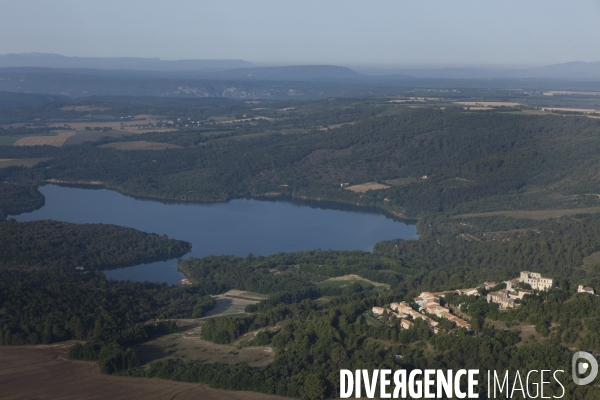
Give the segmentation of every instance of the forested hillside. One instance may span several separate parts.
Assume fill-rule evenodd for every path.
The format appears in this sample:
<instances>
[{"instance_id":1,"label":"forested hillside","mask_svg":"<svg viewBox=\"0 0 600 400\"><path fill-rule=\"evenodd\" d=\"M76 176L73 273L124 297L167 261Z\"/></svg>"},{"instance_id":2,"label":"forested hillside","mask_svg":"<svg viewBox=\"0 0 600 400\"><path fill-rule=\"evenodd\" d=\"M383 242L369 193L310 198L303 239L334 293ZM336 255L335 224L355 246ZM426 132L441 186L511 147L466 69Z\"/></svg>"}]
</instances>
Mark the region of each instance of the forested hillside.
<instances>
[{"instance_id":1,"label":"forested hillside","mask_svg":"<svg viewBox=\"0 0 600 400\"><path fill-rule=\"evenodd\" d=\"M89 269L107 269L133 265L163 259L175 258L188 252L191 247L189 243L139 231L129 228L112 225L98 224L76 224L54 221L17 222L13 220L0 223L0 267L36 269L55 268L74 268L80 266Z\"/></svg>"},{"instance_id":2,"label":"forested hillside","mask_svg":"<svg viewBox=\"0 0 600 400\"><path fill-rule=\"evenodd\" d=\"M597 196L588 196L598 191L598 179L593 172L599 167L600 120L583 117L540 116L489 111L472 113L458 109L400 108L384 112L377 106L373 115L362 105L356 108L355 123L328 130L307 129L306 133L254 135L241 138L216 138L192 147L151 152L127 152L84 145L60 148L22 148L0 147L0 157L54 157L42 166L25 171L0 170L0 175L36 181L53 178L70 181L97 180L124 193L158 198L194 201L220 201L247 196L262 196L266 194L336 201L381 207L411 216L429 212L462 213L466 212L519 209L566 208L600 204ZM356 184L372 181L388 184L389 189L356 194L339 187L341 182Z\"/></svg>"},{"instance_id":3,"label":"forested hillside","mask_svg":"<svg viewBox=\"0 0 600 400\"><path fill-rule=\"evenodd\" d=\"M116 342L122 345L129 345L149 338L143 324L153 319L186 318L201 316L214 305L214 300L197 287L173 287L157 283L107 280L102 273L91 271L86 272L64 271L38 271L31 273L26 271L0 270L0 340L3 345L11 345L49 343L73 339L88 340L98 344Z\"/></svg>"}]
</instances>

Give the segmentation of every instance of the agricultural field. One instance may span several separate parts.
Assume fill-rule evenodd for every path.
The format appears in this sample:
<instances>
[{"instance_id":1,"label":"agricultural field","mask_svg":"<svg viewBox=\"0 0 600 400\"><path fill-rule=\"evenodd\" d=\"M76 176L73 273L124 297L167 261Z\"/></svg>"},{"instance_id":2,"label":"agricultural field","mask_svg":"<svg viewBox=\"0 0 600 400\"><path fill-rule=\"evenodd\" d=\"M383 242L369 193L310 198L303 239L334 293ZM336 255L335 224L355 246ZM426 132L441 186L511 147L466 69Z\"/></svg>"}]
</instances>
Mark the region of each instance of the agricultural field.
<instances>
[{"instance_id":1,"label":"agricultural field","mask_svg":"<svg viewBox=\"0 0 600 400\"><path fill-rule=\"evenodd\" d=\"M152 398L216 400L225 398L234 400L285 399L278 396L249 392L213 389L203 385L151 378L138 378L104 375L100 371L96 362L75 361L68 359L67 350L72 343L67 342L56 345L9 347L0 347L0 384L2 388L1 397L5 399L47 399L51 398L72 399L137 399L144 400Z\"/></svg>"},{"instance_id":2,"label":"agricultural field","mask_svg":"<svg viewBox=\"0 0 600 400\"><path fill-rule=\"evenodd\" d=\"M47 145L59 147L62 147L65 143L70 137L75 135L76 133L72 131L58 131L57 135L51 136L31 136L22 138L18 140L14 143L14 146L40 146Z\"/></svg>"},{"instance_id":3,"label":"agricultural field","mask_svg":"<svg viewBox=\"0 0 600 400\"><path fill-rule=\"evenodd\" d=\"M161 143L142 141L134 141L130 142L116 142L104 144L97 147L104 148L113 148L119 150L160 150L176 148L180 148L182 147L173 144L167 143Z\"/></svg>"},{"instance_id":4,"label":"agricultural field","mask_svg":"<svg viewBox=\"0 0 600 400\"><path fill-rule=\"evenodd\" d=\"M16 166L20 166L30 168L36 165L41 162L46 161L51 159L49 158L29 158L25 159L0 159L0 168L4 168Z\"/></svg>"}]
</instances>

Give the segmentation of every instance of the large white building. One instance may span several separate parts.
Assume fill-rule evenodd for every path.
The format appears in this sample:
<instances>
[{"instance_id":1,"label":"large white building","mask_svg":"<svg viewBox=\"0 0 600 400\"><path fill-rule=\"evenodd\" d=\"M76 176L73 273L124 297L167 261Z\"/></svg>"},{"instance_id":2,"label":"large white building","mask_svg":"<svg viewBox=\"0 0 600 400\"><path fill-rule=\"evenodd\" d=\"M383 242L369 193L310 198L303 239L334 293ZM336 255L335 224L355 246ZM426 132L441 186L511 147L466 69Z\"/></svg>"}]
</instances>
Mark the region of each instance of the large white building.
<instances>
[{"instance_id":1,"label":"large white building","mask_svg":"<svg viewBox=\"0 0 600 400\"><path fill-rule=\"evenodd\" d=\"M548 290L554 287L555 283L553 279L549 278L543 278L540 273L534 273L526 271L521 271L519 279L521 282L529 284L534 290Z\"/></svg>"}]
</instances>

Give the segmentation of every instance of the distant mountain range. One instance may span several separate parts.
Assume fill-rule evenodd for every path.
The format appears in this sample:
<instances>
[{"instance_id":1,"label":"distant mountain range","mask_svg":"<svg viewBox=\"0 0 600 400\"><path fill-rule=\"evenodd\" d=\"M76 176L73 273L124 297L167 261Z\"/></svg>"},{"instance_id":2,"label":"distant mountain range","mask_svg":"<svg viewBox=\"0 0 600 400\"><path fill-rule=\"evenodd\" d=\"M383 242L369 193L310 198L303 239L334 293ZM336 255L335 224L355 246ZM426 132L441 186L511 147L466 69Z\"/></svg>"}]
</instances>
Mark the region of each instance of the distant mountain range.
<instances>
[{"instance_id":1,"label":"distant mountain range","mask_svg":"<svg viewBox=\"0 0 600 400\"><path fill-rule=\"evenodd\" d=\"M57 54L38 53L0 55L0 68L42 68L65 69L82 74L108 74L112 71L121 75L128 71L144 72L135 75L148 77L205 79L224 80L310 81L352 82L373 83L419 78L432 79L536 79L587 80L600 81L600 62L584 62L578 61L533 68L509 69L473 67L431 68L396 68L392 69L376 68L348 68L341 66L321 65L271 66L257 66L250 62L241 60L189 60L167 61L156 58L134 58L68 57ZM86 69L97 71L82 71Z\"/></svg>"},{"instance_id":2,"label":"distant mountain range","mask_svg":"<svg viewBox=\"0 0 600 400\"><path fill-rule=\"evenodd\" d=\"M246 68L254 66L251 62L240 60L183 60L173 61L161 60L158 58L135 58L131 57L115 58L89 57L69 57L57 54L47 53L24 53L20 54L10 54L0 55L0 68L23 67L64 68L77 68L119 70L162 71L216 71L240 68Z\"/></svg>"},{"instance_id":3,"label":"distant mountain range","mask_svg":"<svg viewBox=\"0 0 600 400\"><path fill-rule=\"evenodd\" d=\"M572 79L581 80L600 80L600 62L586 62L577 61L561 64L556 64L540 67L532 68L510 69L467 67L439 68L417 68L377 69L373 68L367 69L357 69L357 71L367 75L383 77L391 77L397 75L421 78L454 79L555 79L568 80Z\"/></svg>"},{"instance_id":4,"label":"distant mountain range","mask_svg":"<svg viewBox=\"0 0 600 400\"><path fill-rule=\"evenodd\" d=\"M600 91L600 63L576 62L529 69L455 68L387 69L362 69L328 65L260 66L241 60L199 60L165 61L157 59L131 58L89 58L69 57L53 54L20 54L0 55L0 91L16 93L32 93L73 98L93 96L136 96L163 97L259 99L307 99L337 97L396 95L412 88L455 89L509 89L513 88L576 91ZM7 104L17 105L21 102L45 102L49 99L45 96L21 98L7 96Z\"/></svg>"}]
</instances>

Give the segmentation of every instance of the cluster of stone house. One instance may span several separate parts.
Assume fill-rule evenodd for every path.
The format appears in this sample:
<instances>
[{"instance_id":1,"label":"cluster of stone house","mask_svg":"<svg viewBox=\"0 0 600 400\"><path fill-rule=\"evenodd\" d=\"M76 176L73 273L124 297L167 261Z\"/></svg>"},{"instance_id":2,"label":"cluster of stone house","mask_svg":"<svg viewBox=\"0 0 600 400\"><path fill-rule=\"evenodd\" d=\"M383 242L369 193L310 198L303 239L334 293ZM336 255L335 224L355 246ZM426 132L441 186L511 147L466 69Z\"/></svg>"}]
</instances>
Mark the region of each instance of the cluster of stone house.
<instances>
[{"instance_id":1,"label":"cluster of stone house","mask_svg":"<svg viewBox=\"0 0 600 400\"><path fill-rule=\"evenodd\" d=\"M412 320L421 319L427 323L433 333L437 334L439 330L437 321L422 312L423 310L428 314L435 316L439 318L444 318L454 323L457 328L464 328L470 331L472 326L469 323L454 315L450 311L447 306L442 306L441 301L444 297L444 293L437 293L423 292L420 296L414 299L419 306L421 312L414 310L407 302L391 303L389 307L391 310L381 307L373 307L373 313L379 315L386 313L399 319L399 323L404 330L410 328L413 324L409 317L412 317Z\"/></svg>"},{"instance_id":2,"label":"cluster of stone house","mask_svg":"<svg viewBox=\"0 0 600 400\"><path fill-rule=\"evenodd\" d=\"M520 277L503 282L506 284L506 288L495 292L488 293L487 297L487 301L499 304L502 309L517 308L520 305L515 300L523 300L524 296L532 294L534 290L548 290L555 286L554 279L542 277L540 273L534 273L527 271L522 271L519 276ZM533 290L521 289L517 287L519 283L529 284ZM496 285L493 281L484 283L486 290Z\"/></svg>"},{"instance_id":3,"label":"cluster of stone house","mask_svg":"<svg viewBox=\"0 0 600 400\"><path fill-rule=\"evenodd\" d=\"M518 307L520 305L514 300L523 300L524 296L527 295L533 294L532 290L519 289L513 290L503 289L495 292L488 293L487 297L487 301L499 304L501 308L505 309Z\"/></svg>"},{"instance_id":4,"label":"cluster of stone house","mask_svg":"<svg viewBox=\"0 0 600 400\"><path fill-rule=\"evenodd\" d=\"M381 315L385 313L391 316L395 316L399 321L401 328L408 329L414 325L409 316L412 317L412 320L419 318L425 321L430 327L432 332L436 334L439 332L439 328L437 328L438 322L427 316L414 310L405 301L400 303L391 303L389 310L382 307L373 307L372 311L375 314Z\"/></svg>"},{"instance_id":5,"label":"cluster of stone house","mask_svg":"<svg viewBox=\"0 0 600 400\"><path fill-rule=\"evenodd\" d=\"M443 306L441 305L444 298L444 293L437 293L423 292L417 297L413 299L420 307L420 311L424 311L431 315L434 315L439 318L444 318L452 322L455 326L464 328L470 331L471 329L471 325L462 319L452 314L446 304ZM456 291L460 294L468 294L466 295L478 294L477 289L461 289Z\"/></svg>"}]
</instances>

